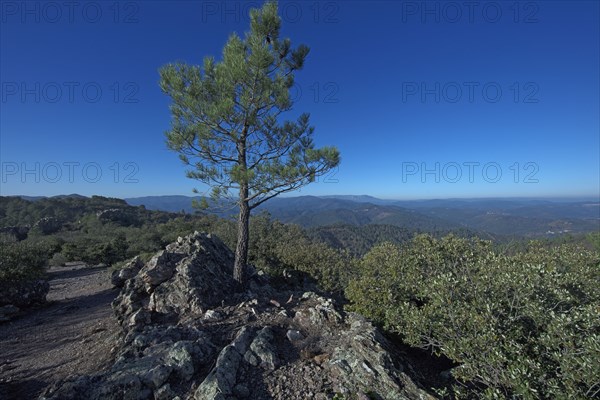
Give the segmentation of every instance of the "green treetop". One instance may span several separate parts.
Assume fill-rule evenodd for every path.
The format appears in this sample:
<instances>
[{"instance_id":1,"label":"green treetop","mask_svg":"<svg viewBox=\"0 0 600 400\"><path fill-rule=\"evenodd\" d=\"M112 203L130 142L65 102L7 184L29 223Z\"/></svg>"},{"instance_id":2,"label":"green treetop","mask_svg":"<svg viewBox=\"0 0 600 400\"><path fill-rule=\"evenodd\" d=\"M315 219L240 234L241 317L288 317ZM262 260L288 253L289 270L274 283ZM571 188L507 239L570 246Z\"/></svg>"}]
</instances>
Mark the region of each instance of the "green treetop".
<instances>
[{"instance_id":1,"label":"green treetop","mask_svg":"<svg viewBox=\"0 0 600 400\"><path fill-rule=\"evenodd\" d=\"M315 148L312 138L314 128L309 125L309 114L303 114L295 121L282 121L280 115L292 108L290 90L294 83L294 71L301 69L310 49L303 44L292 50L290 39L280 39L281 20L276 3L268 2L259 10L253 9L250 13L250 31L242 39L233 32L223 50L222 60L217 61L212 57L206 57L202 67L180 63L166 65L160 71L162 91L171 97L172 127L166 134L168 147L179 153L181 159L188 167L187 175L213 187L212 197L216 199L235 195L239 209L238 232L233 278L241 284L244 279L243 269L247 261L250 211L264 202L282 193L289 192L308 184L338 165L340 161L339 151L334 147Z\"/></svg>"}]
</instances>

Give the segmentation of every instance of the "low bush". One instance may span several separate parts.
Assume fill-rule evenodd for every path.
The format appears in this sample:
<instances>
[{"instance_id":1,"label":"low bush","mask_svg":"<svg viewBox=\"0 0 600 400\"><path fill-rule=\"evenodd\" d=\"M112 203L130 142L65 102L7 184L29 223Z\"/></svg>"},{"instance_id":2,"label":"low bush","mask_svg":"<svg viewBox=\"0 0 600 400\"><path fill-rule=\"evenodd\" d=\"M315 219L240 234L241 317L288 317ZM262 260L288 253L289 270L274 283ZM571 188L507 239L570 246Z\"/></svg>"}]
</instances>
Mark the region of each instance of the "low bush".
<instances>
[{"instance_id":1,"label":"low bush","mask_svg":"<svg viewBox=\"0 0 600 400\"><path fill-rule=\"evenodd\" d=\"M409 344L446 356L459 365L451 371L457 382L453 389L457 397L498 398L592 398L600 394L600 318L600 259L598 253L569 245L547 248L533 244L525 251L510 255L494 252L490 242L462 239L451 236L438 240L426 235L420 235L404 248L387 243L374 247L357 265L357 277L350 282L346 292L352 309L372 318L389 331L399 334Z\"/></svg>"},{"instance_id":2,"label":"low bush","mask_svg":"<svg viewBox=\"0 0 600 400\"><path fill-rule=\"evenodd\" d=\"M52 257L49 261L49 265L53 267L57 267L64 266L66 262L68 262L67 258L61 253L56 252L58 253L54 253Z\"/></svg>"},{"instance_id":3,"label":"low bush","mask_svg":"<svg viewBox=\"0 0 600 400\"><path fill-rule=\"evenodd\" d=\"M40 278L44 276L48 258L48 248L40 244L33 244L23 241L21 242L0 242L0 282L12 282L36 279Z\"/></svg>"},{"instance_id":4,"label":"low bush","mask_svg":"<svg viewBox=\"0 0 600 400\"><path fill-rule=\"evenodd\" d=\"M284 269L301 271L307 273L316 280L323 289L335 292L342 292L349 279L352 262L352 258L342 251L331 248L325 244L316 242L307 236L306 231L299 226L291 224L283 224L276 220L272 220L267 213L257 215L251 219L250 228L251 233L249 251L249 262L273 276L281 276Z\"/></svg>"}]
</instances>

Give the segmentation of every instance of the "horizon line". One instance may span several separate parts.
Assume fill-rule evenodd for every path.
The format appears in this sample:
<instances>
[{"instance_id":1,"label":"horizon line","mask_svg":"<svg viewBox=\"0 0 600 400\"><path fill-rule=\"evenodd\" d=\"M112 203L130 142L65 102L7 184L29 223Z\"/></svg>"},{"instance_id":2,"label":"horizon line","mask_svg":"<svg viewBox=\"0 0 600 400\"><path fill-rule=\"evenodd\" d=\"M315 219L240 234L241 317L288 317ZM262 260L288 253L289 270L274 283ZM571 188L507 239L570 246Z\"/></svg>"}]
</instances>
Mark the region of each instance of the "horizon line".
<instances>
[{"instance_id":1,"label":"horizon line","mask_svg":"<svg viewBox=\"0 0 600 400\"><path fill-rule=\"evenodd\" d=\"M493 196L471 197L415 197L405 198L384 196L386 197L379 197L367 194L329 194L325 195L307 195L285 196L276 196L280 198L289 198L312 197L316 198L347 197L369 197L375 200L390 201L411 201L462 200L587 200L589 199L600 200L600 194L562 195L516 196ZM181 194L167 194L151 195L129 196L113 196L100 194L84 195L76 193L68 194L46 195L1 194L0 197L16 197L25 198L30 197L35 198L74 197L76 196L88 198L95 196L110 198L115 198L124 200L129 199L135 199L149 197L186 197L191 199L205 196L193 196Z\"/></svg>"}]
</instances>

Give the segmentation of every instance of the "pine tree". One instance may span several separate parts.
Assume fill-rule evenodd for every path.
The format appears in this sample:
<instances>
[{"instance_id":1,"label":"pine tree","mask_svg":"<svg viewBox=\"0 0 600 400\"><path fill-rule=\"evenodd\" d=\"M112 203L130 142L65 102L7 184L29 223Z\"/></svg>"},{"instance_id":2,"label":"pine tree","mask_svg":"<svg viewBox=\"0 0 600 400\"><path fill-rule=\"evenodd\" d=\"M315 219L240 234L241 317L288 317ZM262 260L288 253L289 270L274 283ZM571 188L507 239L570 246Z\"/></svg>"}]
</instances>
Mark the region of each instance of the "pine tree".
<instances>
[{"instance_id":1,"label":"pine tree","mask_svg":"<svg viewBox=\"0 0 600 400\"><path fill-rule=\"evenodd\" d=\"M249 219L251 210L279 194L295 190L313 181L339 164L340 158L338 150L334 147L315 148L312 137L314 129L309 123L309 114L302 114L296 121L282 120L281 114L292 109L290 90L294 84L294 72L302 69L310 49L303 44L292 50L290 39L280 39L281 22L276 2L267 2L260 10L254 9L250 12L250 30L243 39L234 33L229 38L223 50L222 59L218 62L212 57L205 57L202 67L180 63L166 65L160 70L162 91L171 97L172 125L166 134L168 147L179 153L180 158L188 167L187 176L211 186L213 200L234 196L239 210L237 244L235 253L234 278L240 285L244 283L244 268L248 259Z\"/></svg>"}]
</instances>

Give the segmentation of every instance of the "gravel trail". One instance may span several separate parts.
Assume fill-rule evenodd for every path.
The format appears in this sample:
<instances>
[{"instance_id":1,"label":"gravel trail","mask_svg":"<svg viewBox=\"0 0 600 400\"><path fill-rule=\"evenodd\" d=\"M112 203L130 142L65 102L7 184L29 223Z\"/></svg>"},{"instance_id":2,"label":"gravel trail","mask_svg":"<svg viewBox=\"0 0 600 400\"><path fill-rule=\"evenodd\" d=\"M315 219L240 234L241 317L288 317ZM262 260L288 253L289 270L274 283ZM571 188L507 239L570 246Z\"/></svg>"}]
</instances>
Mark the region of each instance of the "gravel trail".
<instances>
[{"instance_id":1,"label":"gravel trail","mask_svg":"<svg viewBox=\"0 0 600 400\"><path fill-rule=\"evenodd\" d=\"M111 349L117 344L119 330L110 305L119 292L110 284L110 271L104 267L94 267L77 266L53 268L49 270L50 290L47 297L48 303L8 322L0 324L0 400L11 399L33 399L38 397L45 387L72 374L89 374L103 369L110 365L113 358Z\"/></svg>"}]
</instances>

